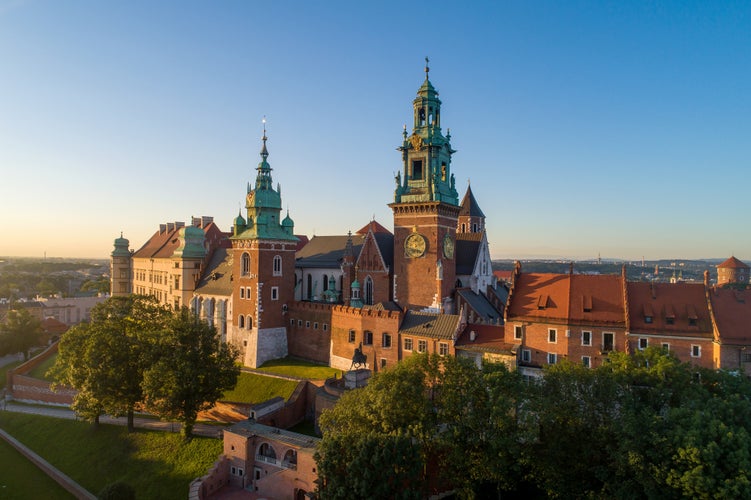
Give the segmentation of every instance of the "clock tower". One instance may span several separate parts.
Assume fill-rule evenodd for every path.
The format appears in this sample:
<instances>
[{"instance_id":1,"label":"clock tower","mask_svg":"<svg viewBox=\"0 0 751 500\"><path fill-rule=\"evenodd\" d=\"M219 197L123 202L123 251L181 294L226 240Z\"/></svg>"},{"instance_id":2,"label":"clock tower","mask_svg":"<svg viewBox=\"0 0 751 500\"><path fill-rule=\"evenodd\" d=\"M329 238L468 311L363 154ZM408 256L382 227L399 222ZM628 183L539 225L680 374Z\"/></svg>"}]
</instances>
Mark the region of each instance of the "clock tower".
<instances>
[{"instance_id":1,"label":"clock tower","mask_svg":"<svg viewBox=\"0 0 751 500\"><path fill-rule=\"evenodd\" d=\"M450 132L445 137L441 131L440 99L429 79L429 69L426 58L425 79L413 102L413 131L409 135L405 124L402 144L398 149L402 155L402 168L395 178L394 202L389 205L394 215L394 298L403 307L430 307L450 312L452 292L456 278L456 263L454 253L457 222L460 209L454 176L451 172L451 158L454 151L450 145Z\"/></svg>"}]
</instances>

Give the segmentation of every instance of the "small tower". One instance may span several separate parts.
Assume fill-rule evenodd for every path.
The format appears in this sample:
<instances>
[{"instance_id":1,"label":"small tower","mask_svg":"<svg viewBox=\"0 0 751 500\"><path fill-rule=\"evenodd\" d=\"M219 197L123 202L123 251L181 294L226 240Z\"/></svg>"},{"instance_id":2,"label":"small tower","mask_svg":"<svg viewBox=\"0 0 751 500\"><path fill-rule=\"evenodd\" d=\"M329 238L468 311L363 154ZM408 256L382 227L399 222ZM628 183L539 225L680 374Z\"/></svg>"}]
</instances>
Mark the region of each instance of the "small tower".
<instances>
[{"instance_id":1,"label":"small tower","mask_svg":"<svg viewBox=\"0 0 751 500\"><path fill-rule=\"evenodd\" d=\"M131 282L132 253L129 249L129 240L124 238L121 232L120 237L114 240L114 249L111 254L110 271L110 275L111 285L110 292L112 296L122 296L129 295L132 289Z\"/></svg>"},{"instance_id":2,"label":"small tower","mask_svg":"<svg viewBox=\"0 0 751 500\"><path fill-rule=\"evenodd\" d=\"M717 266L718 278L717 285L734 284L749 284L749 266L733 256L732 256Z\"/></svg>"},{"instance_id":3,"label":"small tower","mask_svg":"<svg viewBox=\"0 0 751 500\"><path fill-rule=\"evenodd\" d=\"M269 360L287 356L287 308L294 299L295 275L294 270L297 239L293 234L294 224L289 215L282 221L280 216L282 207L279 185L274 189L268 155L265 121L260 155L261 160L256 169L255 187L248 186L246 201L246 217L238 216L235 220L234 230L231 238L233 259L233 303L234 327L230 340L243 349L243 361L246 366L257 367Z\"/></svg>"},{"instance_id":4,"label":"small tower","mask_svg":"<svg viewBox=\"0 0 751 500\"><path fill-rule=\"evenodd\" d=\"M469 185L461 203L461 209L459 213L457 233L477 233L482 232L485 228L485 216L475 198Z\"/></svg>"}]
</instances>

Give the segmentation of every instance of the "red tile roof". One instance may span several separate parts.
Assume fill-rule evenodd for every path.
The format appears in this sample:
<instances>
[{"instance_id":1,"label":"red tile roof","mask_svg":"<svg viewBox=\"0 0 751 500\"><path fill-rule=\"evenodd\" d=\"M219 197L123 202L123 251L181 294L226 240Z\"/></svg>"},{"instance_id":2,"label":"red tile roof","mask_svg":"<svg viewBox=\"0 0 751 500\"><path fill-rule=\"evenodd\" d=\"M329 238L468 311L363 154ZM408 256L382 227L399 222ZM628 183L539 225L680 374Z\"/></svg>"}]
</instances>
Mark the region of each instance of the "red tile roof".
<instances>
[{"instance_id":1,"label":"red tile roof","mask_svg":"<svg viewBox=\"0 0 751 500\"><path fill-rule=\"evenodd\" d=\"M749 269L749 266L733 256L732 256L717 266L717 268L724 268L745 269Z\"/></svg>"},{"instance_id":2,"label":"red tile roof","mask_svg":"<svg viewBox=\"0 0 751 500\"><path fill-rule=\"evenodd\" d=\"M476 324L468 324L460 336L455 345L456 349L470 350L495 353L510 354L516 349L516 345L504 342L504 327L498 325ZM471 341L471 332L475 331L475 340Z\"/></svg>"},{"instance_id":3,"label":"red tile roof","mask_svg":"<svg viewBox=\"0 0 751 500\"><path fill-rule=\"evenodd\" d=\"M179 227L175 227L171 230L159 231L155 232L143 246L133 254L133 258L170 258L179 245Z\"/></svg>"},{"instance_id":4,"label":"red tile roof","mask_svg":"<svg viewBox=\"0 0 751 500\"><path fill-rule=\"evenodd\" d=\"M737 290L721 288L715 288L710 291L710 299L719 337L720 343L732 343L751 344L751 290Z\"/></svg>"},{"instance_id":5,"label":"red tile roof","mask_svg":"<svg viewBox=\"0 0 751 500\"><path fill-rule=\"evenodd\" d=\"M628 294L630 329L632 333L652 333L670 335L705 335L712 332L712 327L706 298L704 285L695 283L659 283L631 282L627 284Z\"/></svg>"},{"instance_id":6,"label":"red tile roof","mask_svg":"<svg viewBox=\"0 0 751 500\"><path fill-rule=\"evenodd\" d=\"M508 318L551 319L559 319L565 321L568 315L569 305L570 275L566 274L538 273L521 273L512 289L508 313Z\"/></svg>"},{"instance_id":7,"label":"red tile roof","mask_svg":"<svg viewBox=\"0 0 751 500\"><path fill-rule=\"evenodd\" d=\"M371 220L369 223L356 232L356 234L364 236L367 235L368 231L371 230L375 233L379 233L392 234L391 232L375 220Z\"/></svg>"},{"instance_id":8,"label":"red tile roof","mask_svg":"<svg viewBox=\"0 0 751 500\"><path fill-rule=\"evenodd\" d=\"M621 275L571 275L570 297L569 301L570 309L569 317L572 322L617 324L625 326L625 314L623 280Z\"/></svg>"}]
</instances>

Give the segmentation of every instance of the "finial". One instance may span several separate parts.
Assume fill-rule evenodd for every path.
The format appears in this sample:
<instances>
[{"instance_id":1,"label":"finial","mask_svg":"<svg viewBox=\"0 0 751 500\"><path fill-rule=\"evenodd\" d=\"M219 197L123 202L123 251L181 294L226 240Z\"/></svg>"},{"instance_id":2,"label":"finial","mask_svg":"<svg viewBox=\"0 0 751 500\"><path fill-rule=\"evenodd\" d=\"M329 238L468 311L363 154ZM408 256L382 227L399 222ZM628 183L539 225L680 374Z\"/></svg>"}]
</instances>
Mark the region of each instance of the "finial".
<instances>
[{"instance_id":1,"label":"finial","mask_svg":"<svg viewBox=\"0 0 751 500\"><path fill-rule=\"evenodd\" d=\"M429 59L426 55L425 60L426 63L425 67L426 79L427 79L429 71Z\"/></svg>"},{"instance_id":2,"label":"finial","mask_svg":"<svg viewBox=\"0 0 751 500\"><path fill-rule=\"evenodd\" d=\"M467 180L468 186L472 185L471 184L471 180L469 177Z\"/></svg>"},{"instance_id":3,"label":"finial","mask_svg":"<svg viewBox=\"0 0 751 500\"><path fill-rule=\"evenodd\" d=\"M450 141L451 137L450 128L447 128L447 133L446 137L447 141Z\"/></svg>"}]
</instances>

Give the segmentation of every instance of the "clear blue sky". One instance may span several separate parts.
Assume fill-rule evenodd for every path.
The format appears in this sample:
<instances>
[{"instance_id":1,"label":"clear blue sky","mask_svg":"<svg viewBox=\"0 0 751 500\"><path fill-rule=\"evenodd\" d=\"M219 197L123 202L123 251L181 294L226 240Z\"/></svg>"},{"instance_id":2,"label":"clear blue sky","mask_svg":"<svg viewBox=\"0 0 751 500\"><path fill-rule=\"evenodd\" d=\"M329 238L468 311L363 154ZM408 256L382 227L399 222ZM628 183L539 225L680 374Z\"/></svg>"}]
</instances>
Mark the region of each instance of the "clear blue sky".
<instances>
[{"instance_id":1,"label":"clear blue sky","mask_svg":"<svg viewBox=\"0 0 751 500\"><path fill-rule=\"evenodd\" d=\"M164 222L211 214L223 230L229 230L259 160L262 116L267 116L269 159L298 234L342 234L363 226L373 217L390 229L394 174L399 170L402 124L411 125L411 102L424 77L424 56L430 56L430 76L442 99L442 126L451 129L457 187L462 195L468 180L486 216L492 255L505 258L546 257L700 258L736 256L751 262L751 173L751 4L747 2L636 1L590 2L454 2L258 1L215 2L0 0L0 205L3 215L0 255L107 257L120 230L136 249Z\"/></svg>"}]
</instances>

